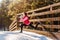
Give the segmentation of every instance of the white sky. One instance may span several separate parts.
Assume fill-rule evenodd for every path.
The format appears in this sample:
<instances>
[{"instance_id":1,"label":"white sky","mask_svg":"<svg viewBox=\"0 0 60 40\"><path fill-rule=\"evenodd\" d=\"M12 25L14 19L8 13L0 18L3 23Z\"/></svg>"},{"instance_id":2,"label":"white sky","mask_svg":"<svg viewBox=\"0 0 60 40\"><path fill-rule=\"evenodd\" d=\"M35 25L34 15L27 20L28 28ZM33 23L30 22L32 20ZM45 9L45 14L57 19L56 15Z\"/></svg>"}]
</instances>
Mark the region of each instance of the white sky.
<instances>
[{"instance_id":1,"label":"white sky","mask_svg":"<svg viewBox=\"0 0 60 40\"><path fill-rule=\"evenodd\" d=\"M0 4L2 1L3 0L0 0Z\"/></svg>"}]
</instances>

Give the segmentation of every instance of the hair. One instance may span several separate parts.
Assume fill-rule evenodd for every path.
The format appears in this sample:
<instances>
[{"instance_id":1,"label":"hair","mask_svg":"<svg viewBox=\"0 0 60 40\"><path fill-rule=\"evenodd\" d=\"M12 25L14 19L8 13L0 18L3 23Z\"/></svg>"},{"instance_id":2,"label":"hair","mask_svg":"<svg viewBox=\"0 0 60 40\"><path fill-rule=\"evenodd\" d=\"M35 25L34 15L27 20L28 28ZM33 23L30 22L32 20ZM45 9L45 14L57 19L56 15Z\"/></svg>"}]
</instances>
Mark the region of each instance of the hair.
<instances>
[{"instance_id":1,"label":"hair","mask_svg":"<svg viewBox=\"0 0 60 40\"><path fill-rule=\"evenodd\" d=\"M27 13L25 12L24 13L27 17Z\"/></svg>"}]
</instances>

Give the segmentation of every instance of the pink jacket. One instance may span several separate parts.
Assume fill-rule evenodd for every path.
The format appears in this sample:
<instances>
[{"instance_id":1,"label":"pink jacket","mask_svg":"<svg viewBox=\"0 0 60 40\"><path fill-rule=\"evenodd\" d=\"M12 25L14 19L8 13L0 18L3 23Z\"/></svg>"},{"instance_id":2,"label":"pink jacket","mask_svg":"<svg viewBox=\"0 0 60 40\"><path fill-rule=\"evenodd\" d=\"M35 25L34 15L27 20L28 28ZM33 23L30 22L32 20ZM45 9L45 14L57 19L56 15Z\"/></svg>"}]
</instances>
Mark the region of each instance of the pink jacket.
<instances>
[{"instance_id":1,"label":"pink jacket","mask_svg":"<svg viewBox=\"0 0 60 40\"><path fill-rule=\"evenodd\" d=\"M25 25L29 25L30 23L29 18L28 20L28 16L25 16L21 19L19 20L22 21Z\"/></svg>"}]
</instances>

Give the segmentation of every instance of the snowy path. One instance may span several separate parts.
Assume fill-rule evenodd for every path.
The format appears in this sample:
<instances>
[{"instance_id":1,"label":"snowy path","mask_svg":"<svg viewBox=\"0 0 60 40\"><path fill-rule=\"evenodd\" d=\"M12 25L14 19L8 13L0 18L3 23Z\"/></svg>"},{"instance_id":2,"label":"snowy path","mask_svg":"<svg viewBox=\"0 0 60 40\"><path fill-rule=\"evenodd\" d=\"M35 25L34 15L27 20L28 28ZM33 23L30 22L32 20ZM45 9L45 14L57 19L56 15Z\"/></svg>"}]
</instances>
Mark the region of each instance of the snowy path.
<instances>
[{"instance_id":1,"label":"snowy path","mask_svg":"<svg viewBox=\"0 0 60 40\"><path fill-rule=\"evenodd\" d=\"M19 31L15 31L11 32L12 31L7 31L3 32L5 31L0 31L0 40L52 40L52 39L45 36L41 35L35 33L29 32L24 31L23 33L19 33Z\"/></svg>"}]
</instances>

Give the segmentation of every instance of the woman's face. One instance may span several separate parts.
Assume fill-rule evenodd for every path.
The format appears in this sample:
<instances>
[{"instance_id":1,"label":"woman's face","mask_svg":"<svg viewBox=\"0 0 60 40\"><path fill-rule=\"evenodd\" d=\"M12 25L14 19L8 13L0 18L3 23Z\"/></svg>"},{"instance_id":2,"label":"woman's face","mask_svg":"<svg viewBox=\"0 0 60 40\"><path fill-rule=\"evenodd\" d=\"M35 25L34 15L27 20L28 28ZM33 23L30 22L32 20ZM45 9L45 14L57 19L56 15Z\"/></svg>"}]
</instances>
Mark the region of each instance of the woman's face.
<instances>
[{"instance_id":1,"label":"woman's face","mask_svg":"<svg viewBox=\"0 0 60 40\"><path fill-rule=\"evenodd\" d=\"M23 15L24 16L25 16L24 12Z\"/></svg>"},{"instance_id":2,"label":"woman's face","mask_svg":"<svg viewBox=\"0 0 60 40\"><path fill-rule=\"evenodd\" d=\"M22 18L23 14L22 14L18 17L21 18Z\"/></svg>"}]
</instances>

